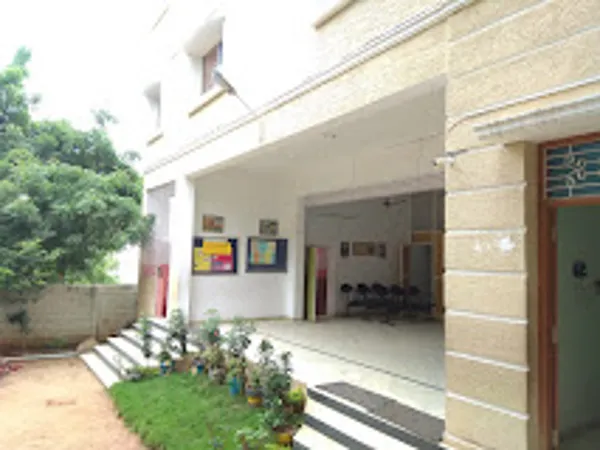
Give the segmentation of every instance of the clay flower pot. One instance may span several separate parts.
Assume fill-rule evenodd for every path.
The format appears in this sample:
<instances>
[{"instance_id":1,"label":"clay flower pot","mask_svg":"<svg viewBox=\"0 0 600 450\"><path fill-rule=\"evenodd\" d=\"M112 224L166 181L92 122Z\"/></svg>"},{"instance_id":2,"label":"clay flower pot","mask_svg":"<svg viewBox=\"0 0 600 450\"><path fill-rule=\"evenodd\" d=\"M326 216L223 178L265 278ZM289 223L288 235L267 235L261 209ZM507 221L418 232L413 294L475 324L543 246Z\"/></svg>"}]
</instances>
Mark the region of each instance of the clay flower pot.
<instances>
[{"instance_id":1,"label":"clay flower pot","mask_svg":"<svg viewBox=\"0 0 600 450\"><path fill-rule=\"evenodd\" d=\"M289 428L283 428L275 429L276 440L278 444L288 446L292 445L293 441L294 429L287 427Z\"/></svg>"},{"instance_id":2,"label":"clay flower pot","mask_svg":"<svg viewBox=\"0 0 600 450\"><path fill-rule=\"evenodd\" d=\"M262 393L260 389L256 387L250 386L246 386L246 393L248 404L252 407L256 408L262 406Z\"/></svg>"}]
</instances>

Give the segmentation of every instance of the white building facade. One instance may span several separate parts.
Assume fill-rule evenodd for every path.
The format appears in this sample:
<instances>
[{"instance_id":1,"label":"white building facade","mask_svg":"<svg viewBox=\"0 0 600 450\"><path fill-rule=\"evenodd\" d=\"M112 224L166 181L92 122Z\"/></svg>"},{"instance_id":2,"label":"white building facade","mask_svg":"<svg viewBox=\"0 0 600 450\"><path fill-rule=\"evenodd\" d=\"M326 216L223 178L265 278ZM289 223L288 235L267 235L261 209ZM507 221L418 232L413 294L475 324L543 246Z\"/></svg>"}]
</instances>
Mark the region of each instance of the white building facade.
<instances>
[{"instance_id":1,"label":"white building facade","mask_svg":"<svg viewBox=\"0 0 600 450\"><path fill-rule=\"evenodd\" d=\"M388 243L384 283L404 281L408 259L399 250L425 241L436 243L430 279L437 318L444 320L445 410L445 443L450 449L555 449L561 429L558 397L556 288L552 255L556 246L556 208L590 201L572 193L597 200L595 173L566 177L561 173L548 182L548 158L581 151L595 168L600 126L600 13L597 0L303 0L206 1L174 0L163 8L148 36L144 91L149 104L148 139L144 154L145 211L158 217L152 245L144 251L140 301L141 314L181 308L191 322L202 320L209 309L217 309L223 317L310 319L305 292L307 246L331 247L331 259L339 262L345 244L367 241ZM261 220L277 224L276 238L286 243L285 266L274 270L251 271L248 240L261 234ZM213 239L235 246L236 273L205 274L205 263L195 250ZM337 315L346 308L339 290L348 262L330 266L333 274L324 315ZM325 206L351 203L362 206L358 209ZM368 277L375 265L355 275ZM368 236L368 220L378 224ZM568 199L553 197L564 190Z\"/></svg>"}]
</instances>

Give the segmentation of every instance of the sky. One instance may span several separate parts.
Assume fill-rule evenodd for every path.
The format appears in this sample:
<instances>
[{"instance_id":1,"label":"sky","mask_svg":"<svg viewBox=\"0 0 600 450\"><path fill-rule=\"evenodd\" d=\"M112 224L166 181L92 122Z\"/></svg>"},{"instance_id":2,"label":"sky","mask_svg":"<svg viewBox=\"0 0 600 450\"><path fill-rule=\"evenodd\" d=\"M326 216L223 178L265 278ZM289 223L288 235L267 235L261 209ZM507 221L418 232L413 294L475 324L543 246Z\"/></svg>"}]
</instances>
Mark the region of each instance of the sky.
<instances>
[{"instance_id":1,"label":"sky","mask_svg":"<svg viewBox=\"0 0 600 450\"><path fill-rule=\"evenodd\" d=\"M153 17L162 0L0 0L0 67L9 64L19 46L27 46L32 52L28 91L41 94L42 102L35 114L39 117L70 120L75 126L86 128L93 125L92 109L104 108L117 117L120 123L109 130L118 151L139 150L145 136L142 118L145 106L142 94L140 50L144 35L149 32ZM137 249L128 249L119 255L120 265L119 275L122 282L137 283Z\"/></svg>"},{"instance_id":2,"label":"sky","mask_svg":"<svg viewBox=\"0 0 600 450\"><path fill-rule=\"evenodd\" d=\"M149 25L158 0L0 0L0 65L4 66L9 63L19 46L26 46L32 50L31 73L28 88L31 93L41 93L42 102L36 114L48 118L64 118L81 127L92 126L91 110L102 108L109 110L121 123L110 131L118 150L138 149L144 137L140 118L143 113L144 101L141 94L140 73L140 47L144 34L149 32Z\"/></svg>"}]
</instances>

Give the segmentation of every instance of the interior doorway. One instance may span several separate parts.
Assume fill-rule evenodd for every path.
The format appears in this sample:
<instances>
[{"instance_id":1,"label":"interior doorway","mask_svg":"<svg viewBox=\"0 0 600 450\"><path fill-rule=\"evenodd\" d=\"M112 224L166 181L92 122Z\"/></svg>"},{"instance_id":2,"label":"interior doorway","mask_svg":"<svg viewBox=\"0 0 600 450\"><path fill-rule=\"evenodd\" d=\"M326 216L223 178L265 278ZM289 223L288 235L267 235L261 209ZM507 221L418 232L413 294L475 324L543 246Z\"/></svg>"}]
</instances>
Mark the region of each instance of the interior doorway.
<instances>
[{"instance_id":1,"label":"interior doorway","mask_svg":"<svg viewBox=\"0 0 600 450\"><path fill-rule=\"evenodd\" d=\"M320 317L327 316L329 283L329 265L328 248L324 247L310 246L306 248L305 267L305 319L311 321L315 321Z\"/></svg>"},{"instance_id":2,"label":"interior doorway","mask_svg":"<svg viewBox=\"0 0 600 450\"><path fill-rule=\"evenodd\" d=\"M578 205L580 206L559 207L556 212L556 276L555 283L557 307L556 323L557 343L556 386L559 442L561 450L572 450L600 448L600 356L595 349L600 339L600 235L600 205Z\"/></svg>"},{"instance_id":3,"label":"interior doorway","mask_svg":"<svg viewBox=\"0 0 600 450\"><path fill-rule=\"evenodd\" d=\"M600 243L600 171L600 133L547 143L540 145L539 238L539 298L538 321L539 363L538 370L540 434L543 448L570 450L600 448L600 357L594 349L600 338Z\"/></svg>"}]
</instances>

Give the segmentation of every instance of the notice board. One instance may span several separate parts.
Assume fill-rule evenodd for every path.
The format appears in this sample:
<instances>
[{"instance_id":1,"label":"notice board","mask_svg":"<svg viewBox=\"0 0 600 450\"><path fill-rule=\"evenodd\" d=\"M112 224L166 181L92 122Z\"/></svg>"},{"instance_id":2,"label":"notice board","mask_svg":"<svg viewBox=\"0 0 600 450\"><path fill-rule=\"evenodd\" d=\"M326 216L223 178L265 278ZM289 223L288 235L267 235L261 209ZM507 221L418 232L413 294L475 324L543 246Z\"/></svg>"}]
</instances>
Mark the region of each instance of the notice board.
<instances>
[{"instance_id":1,"label":"notice board","mask_svg":"<svg viewBox=\"0 0 600 450\"><path fill-rule=\"evenodd\" d=\"M247 244L247 251L246 272L287 272L287 239L281 239L258 237L249 237Z\"/></svg>"},{"instance_id":2,"label":"notice board","mask_svg":"<svg viewBox=\"0 0 600 450\"><path fill-rule=\"evenodd\" d=\"M235 238L213 238L193 237L192 272L193 275L218 274L233 274L237 273L237 244L238 240Z\"/></svg>"}]
</instances>

